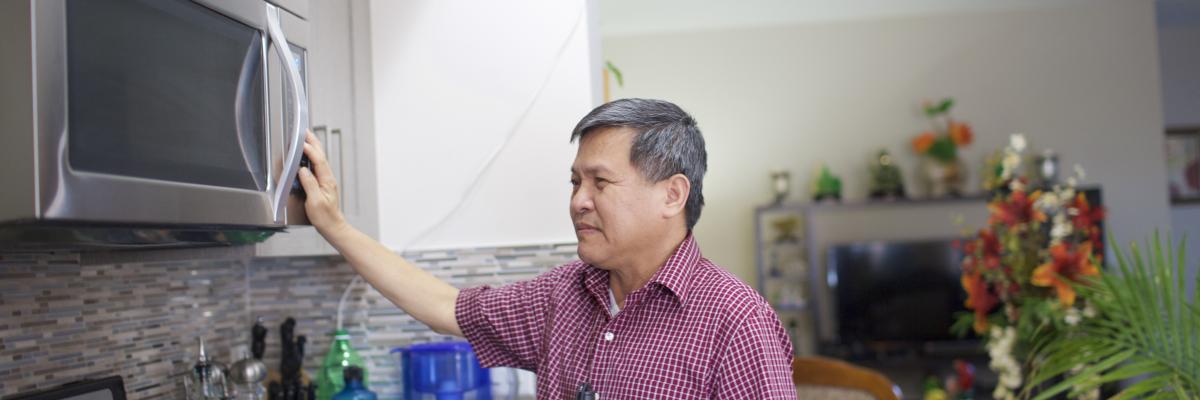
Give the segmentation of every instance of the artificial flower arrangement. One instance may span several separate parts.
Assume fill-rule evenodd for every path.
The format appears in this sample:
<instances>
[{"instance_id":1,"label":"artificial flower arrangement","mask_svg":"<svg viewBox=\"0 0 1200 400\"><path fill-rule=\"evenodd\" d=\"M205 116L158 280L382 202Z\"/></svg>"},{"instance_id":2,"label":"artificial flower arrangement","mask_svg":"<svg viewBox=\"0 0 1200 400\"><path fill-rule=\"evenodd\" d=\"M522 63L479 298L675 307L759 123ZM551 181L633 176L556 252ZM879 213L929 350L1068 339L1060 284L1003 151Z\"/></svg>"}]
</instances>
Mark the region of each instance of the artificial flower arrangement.
<instances>
[{"instance_id":1,"label":"artificial flower arrangement","mask_svg":"<svg viewBox=\"0 0 1200 400\"><path fill-rule=\"evenodd\" d=\"M936 104L926 101L923 106L924 113L932 128L923 132L913 139L912 146L917 154L924 156L920 165L921 179L924 184L926 195L930 197L957 196L964 195L968 172L966 167L959 158L959 149L968 145L973 141L973 133L969 124L951 118L950 110L954 105L954 99L948 98Z\"/></svg>"},{"instance_id":2,"label":"artificial flower arrangement","mask_svg":"<svg viewBox=\"0 0 1200 400\"><path fill-rule=\"evenodd\" d=\"M932 130L922 131L912 142L913 149L918 154L927 156L941 163L951 163L956 161L958 157L958 149L973 143L973 132L971 126L964 122L953 119L950 114L950 110L953 106L955 101L951 98L947 98L936 104L925 100L922 108L931 125Z\"/></svg>"},{"instance_id":3,"label":"artificial flower arrangement","mask_svg":"<svg viewBox=\"0 0 1200 400\"><path fill-rule=\"evenodd\" d=\"M1049 188L1027 187L1029 180L1021 169L1027 144L1023 135L1015 134L1001 157L999 179L1000 185L988 206L990 214L988 225L964 242L961 283L967 294L966 306L971 312L961 314L955 329L962 334L971 329L984 338L991 361L989 366L1001 377L993 396L998 399L1016 399L1024 377L1031 367L1032 338L1042 330L1066 328L1096 314L1087 299L1079 296L1074 288L1100 273L1098 265L1102 262L1103 244L1099 224L1104 219L1104 209L1090 205L1083 193L1076 191L1077 180L1084 178L1082 168L1064 184Z\"/></svg>"}]
</instances>

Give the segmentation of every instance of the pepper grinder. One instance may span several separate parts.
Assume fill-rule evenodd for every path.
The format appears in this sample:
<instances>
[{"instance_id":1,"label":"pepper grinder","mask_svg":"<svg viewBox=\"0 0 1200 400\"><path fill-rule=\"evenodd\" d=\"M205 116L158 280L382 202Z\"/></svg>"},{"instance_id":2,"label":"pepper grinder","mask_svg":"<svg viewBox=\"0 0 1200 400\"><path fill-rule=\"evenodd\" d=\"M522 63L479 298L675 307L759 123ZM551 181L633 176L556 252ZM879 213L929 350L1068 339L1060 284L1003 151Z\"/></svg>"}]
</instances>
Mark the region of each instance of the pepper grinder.
<instances>
[{"instance_id":1,"label":"pepper grinder","mask_svg":"<svg viewBox=\"0 0 1200 400\"><path fill-rule=\"evenodd\" d=\"M239 356L240 360L235 363L231 366L230 377L231 381L235 384L238 389L240 399L251 400L261 400L265 398L264 388L261 383L267 378L267 366L261 361L250 357L248 351L243 347L241 347Z\"/></svg>"},{"instance_id":2,"label":"pepper grinder","mask_svg":"<svg viewBox=\"0 0 1200 400\"><path fill-rule=\"evenodd\" d=\"M188 398L197 400L226 399L228 394L224 374L220 367L209 360L203 338L198 336L198 358L185 380L185 388Z\"/></svg>"}]
</instances>

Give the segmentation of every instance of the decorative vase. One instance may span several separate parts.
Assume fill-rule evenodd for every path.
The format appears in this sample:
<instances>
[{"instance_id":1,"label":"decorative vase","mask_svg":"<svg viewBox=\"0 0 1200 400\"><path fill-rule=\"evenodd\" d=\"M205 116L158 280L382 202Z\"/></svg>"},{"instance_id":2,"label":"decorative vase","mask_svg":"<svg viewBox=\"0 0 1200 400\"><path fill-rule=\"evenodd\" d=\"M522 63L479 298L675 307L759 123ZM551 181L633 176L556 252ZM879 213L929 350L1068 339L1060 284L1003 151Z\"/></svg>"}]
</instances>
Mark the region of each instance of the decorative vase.
<instances>
[{"instance_id":1,"label":"decorative vase","mask_svg":"<svg viewBox=\"0 0 1200 400\"><path fill-rule=\"evenodd\" d=\"M1036 157L1035 162L1036 170L1035 177L1037 185L1043 188L1051 188L1058 183L1058 179L1060 170L1059 162L1057 154L1051 149L1045 149L1042 154Z\"/></svg>"},{"instance_id":2,"label":"decorative vase","mask_svg":"<svg viewBox=\"0 0 1200 400\"><path fill-rule=\"evenodd\" d=\"M963 196L967 173L967 167L958 157L949 162L941 161L927 157L922 160L921 171L926 184L928 196L933 198L946 197L958 197Z\"/></svg>"}]
</instances>

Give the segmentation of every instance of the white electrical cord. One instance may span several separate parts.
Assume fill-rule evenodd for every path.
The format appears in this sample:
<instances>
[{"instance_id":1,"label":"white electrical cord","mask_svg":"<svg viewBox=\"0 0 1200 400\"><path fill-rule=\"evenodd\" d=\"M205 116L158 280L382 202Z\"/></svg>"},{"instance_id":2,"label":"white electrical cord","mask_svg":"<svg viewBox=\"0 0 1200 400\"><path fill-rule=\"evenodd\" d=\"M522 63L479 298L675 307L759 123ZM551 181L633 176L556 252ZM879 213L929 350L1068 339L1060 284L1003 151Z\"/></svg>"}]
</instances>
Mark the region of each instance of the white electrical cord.
<instances>
[{"instance_id":1,"label":"white electrical cord","mask_svg":"<svg viewBox=\"0 0 1200 400\"><path fill-rule=\"evenodd\" d=\"M522 124L547 88L556 69L583 21L586 8L585 2L577 13L577 18L563 43L559 47L546 76L524 110L518 117L506 135L505 140L490 153L484 164L481 165L474 178L467 186L453 208L442 216L438 221L430 225L413 238L409 243L400 247L396 252L403 254L413 243L419 243L439 228L455 214L459 211L466 202L474 193L483 176L491 167L502 151L507 148ZM343 330L343 313L346 301L352 289L363 280L357 273L344 290L338 304L336 326L338 330ZM366 335L367 329L364 321L360 321L360 326Z\"/></svg>"},{"instance_id":2,"label":"white electrical cord","mask_svg":"<svg viewBox=\"0 0 1200 400\"><path fill-rule=\"evenodd\" d=\"M344 329L343 318L343 312L346 301L353 287L357 285L362 280L361 275L355 274L354 277L344 290L338 303L336 319L336 329L340 331Z\"/></svg>"}]
</instances>

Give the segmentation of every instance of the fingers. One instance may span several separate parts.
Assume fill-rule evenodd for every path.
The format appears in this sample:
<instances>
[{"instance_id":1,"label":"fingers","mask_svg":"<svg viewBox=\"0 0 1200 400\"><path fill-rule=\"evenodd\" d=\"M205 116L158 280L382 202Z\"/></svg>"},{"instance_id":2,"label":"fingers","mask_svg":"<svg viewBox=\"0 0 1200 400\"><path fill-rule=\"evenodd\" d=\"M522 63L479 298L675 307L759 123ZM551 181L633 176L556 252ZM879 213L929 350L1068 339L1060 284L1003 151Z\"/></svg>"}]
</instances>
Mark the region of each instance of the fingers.
<instances>
[{"instance_id":1,"label":"fingers","mask_svg":"<svg viewBox=\"0 0 1200 400\"><path fill-rule=\"evenodd\" d=\"M299 169L298 175L302 186L309 198L313 198L321 195L320 185L309 169L306 166Z\"/></svg>"},{"instance_id":2,"label":"fingers","mask_svg":"<svg viewBox=\"0 0 1200 400\"><path fill-rule=\"evenodd\" d=\"M329 187L336 187L336 182L330 166L324 153L315 137L310 132L304 144L304 151L312 165L317 179L322 186Z\"/></svg>"},{"instance_id":3,"label":"fingers","mask_svg":"<svg viewBox=\"0 0 1200 400\"><path fill-rule=\"evenodd\" d=\"M308 131L305 138L305 143L306 155L307 153L311 161L315 161L314 158L326 159L326 155L318 138L310 131ZM312 146L315 154L311 154L307 151L310 146Z\"/></svg>"}]
</instances>

